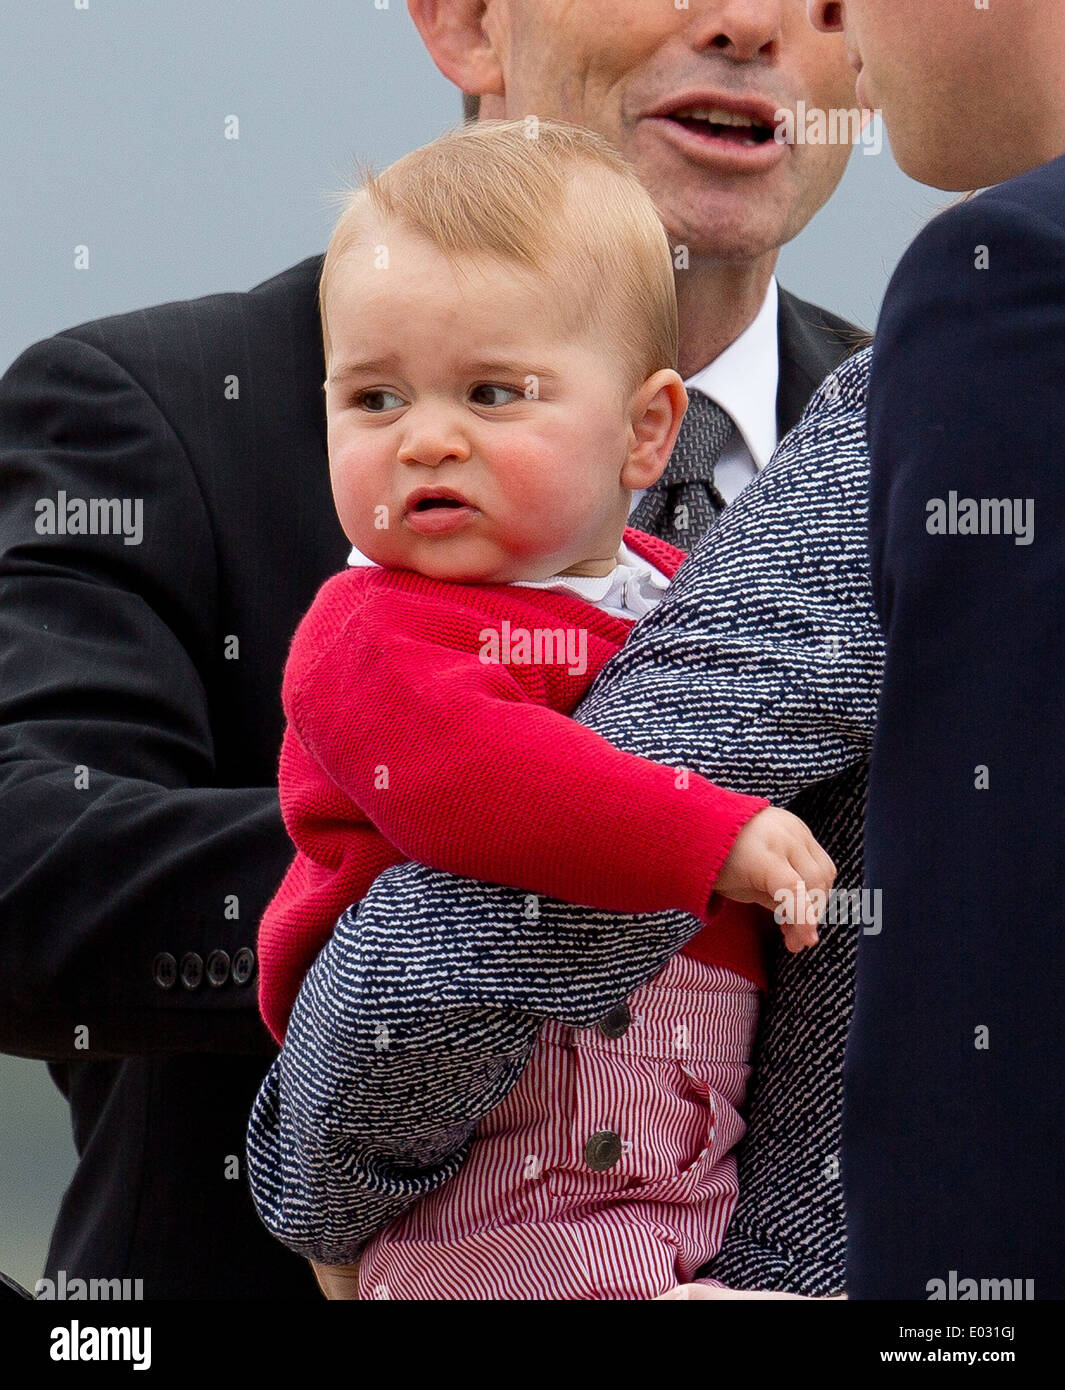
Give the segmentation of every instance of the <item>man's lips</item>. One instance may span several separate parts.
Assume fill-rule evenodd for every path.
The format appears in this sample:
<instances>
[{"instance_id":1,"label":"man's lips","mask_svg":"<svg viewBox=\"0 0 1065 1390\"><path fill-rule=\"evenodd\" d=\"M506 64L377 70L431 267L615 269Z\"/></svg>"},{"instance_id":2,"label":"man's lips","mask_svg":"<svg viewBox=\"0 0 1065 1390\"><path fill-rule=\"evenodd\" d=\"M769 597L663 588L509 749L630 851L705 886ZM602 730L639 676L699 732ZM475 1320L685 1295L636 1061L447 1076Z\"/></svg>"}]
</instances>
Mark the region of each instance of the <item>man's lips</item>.
<instances>
[{"instance_id":1,"label":"man's lips","mask_svg":"<svg viewBox=\"0 0 1065 1390\"><path fill-rule=\"evenodd\" d=\"M648 113L647 117L675 146L691 156L725 169L755 171L771 167L786 155L786 147L774 139L778 107L767 98L757 95L738 97L707 89L677 95Z\"/></svg>"}]
</instances>

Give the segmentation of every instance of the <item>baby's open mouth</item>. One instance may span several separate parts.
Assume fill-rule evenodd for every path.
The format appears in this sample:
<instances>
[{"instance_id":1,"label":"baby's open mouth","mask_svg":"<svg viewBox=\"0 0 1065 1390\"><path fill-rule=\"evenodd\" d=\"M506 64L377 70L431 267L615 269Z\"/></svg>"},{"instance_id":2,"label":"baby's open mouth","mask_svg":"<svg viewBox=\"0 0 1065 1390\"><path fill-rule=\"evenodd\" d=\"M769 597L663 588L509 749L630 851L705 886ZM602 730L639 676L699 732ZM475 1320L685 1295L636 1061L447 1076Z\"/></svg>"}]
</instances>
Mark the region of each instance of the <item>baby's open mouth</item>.
<instances>
[{"instance_id":1,"label":"baby's open mouth","mask_svg":"<svg viewBox=\"0 0 1065 1390\"><path fill-rule=\"evenodd\" d=\"M449 497L426 497L419 500L411 510L418 511L425 511L440 507L449 508L456 508L470 505L457 498Z\"/></svg>"},{"instance_id":2,"label":"baby's open mouth","mask_svg":"<svg viewBox=\"0 0 1065 1390\"><path fill-rule=\"evenodd\" d=\"M447 488L426 488L415 490L407 500L404 522L411 530L423 535L436 535L448 533L463 528L479 515L477 508L459 493Z\"/></svg>"},{"instance_id":3,"label":"baby's open mouth","mask_svg":"<svg viewBox=\"0 0 1065 1390\"><path fill-rule=\"evenodd\" d=\"M425 513L440 510L457 510L464 509L475 510L469 500L455 490L447 487L427 487L414 490L408 497L406 503L406 515Z\"/></svg>"}]
</instances>

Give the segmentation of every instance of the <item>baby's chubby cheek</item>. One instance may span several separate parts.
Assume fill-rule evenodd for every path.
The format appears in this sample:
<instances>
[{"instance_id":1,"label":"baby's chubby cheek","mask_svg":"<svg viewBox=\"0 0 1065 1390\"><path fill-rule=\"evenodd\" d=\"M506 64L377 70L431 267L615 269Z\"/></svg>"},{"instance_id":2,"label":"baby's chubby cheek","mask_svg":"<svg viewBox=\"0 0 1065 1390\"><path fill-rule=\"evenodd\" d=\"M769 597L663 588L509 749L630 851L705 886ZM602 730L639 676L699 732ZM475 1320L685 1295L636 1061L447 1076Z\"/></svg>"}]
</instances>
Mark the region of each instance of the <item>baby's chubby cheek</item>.
<instances>
[{"instance_id":1,"label":"baby's chubby cheek","mask_svg":"<svg viewBox=\"0 0 1065 1390\"><path fill-rule=\"evenodd\" d=\"M605 470L596 467L580 457L580 442L570 442L564 457L531 450L526 456L509 458L505 474L497 476L494 488L503 504L500 511L510 525L538 536L546 534L557 540L561 531L581 527L585 522L606 512L617 495L616 478L612 488Z\"/></svg>"},{"instance_id":2,"label":"baby's chubby cheek","mask_svg":"<svg viewBox=\"0 0 1065 1390\"><path fill-rule=\"evenodd\" d=\"M360 542L365 539L367 530L373 526L373 507L366 499L346 488L338 488L334 479L333 490L334 501L338 518L345 535L352 544L361 546Z\"/></svg>"},{"instance_id":3,"label":"baby's chubby cheek","mask_svg":"<svg viewBox=\"0 0 1065 1390\"><path fill-rule=\"evenodd\" d=\"M391 522L389 502L395 500L385 495L384 487L375 486L373 478L364 470L344 466L343 462L330 458L330 483L337 515L344 532L352 543L361 547L359 538L365 539L368 532L377 527L387 527Z\"/></svg>"}]
</instances>

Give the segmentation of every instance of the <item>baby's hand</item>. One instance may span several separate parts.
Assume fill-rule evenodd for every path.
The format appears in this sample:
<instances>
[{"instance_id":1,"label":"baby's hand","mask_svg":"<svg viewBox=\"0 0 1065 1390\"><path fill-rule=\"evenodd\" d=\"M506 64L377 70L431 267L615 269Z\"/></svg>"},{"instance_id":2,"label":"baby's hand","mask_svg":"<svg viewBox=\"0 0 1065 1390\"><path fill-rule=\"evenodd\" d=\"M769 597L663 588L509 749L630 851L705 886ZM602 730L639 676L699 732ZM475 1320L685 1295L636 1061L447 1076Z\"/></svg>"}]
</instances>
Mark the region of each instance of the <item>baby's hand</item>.
<instances>
[{"instance_id":1,"label":"baby's hand","mask_svg":"<svg viewBox=\"0 0 1065 1390\"><path fill-rule=\"evenodd\" d=\"M836 867L801 819L782 809L770 807L755 815L740 831L714 885L714 891L739 902L755 902L773 911L790 902L782 927L788 949L794 953L817 943L818 902L809 899L816 891L827 895L835 880Z\"/></svg>"}]
</instances>

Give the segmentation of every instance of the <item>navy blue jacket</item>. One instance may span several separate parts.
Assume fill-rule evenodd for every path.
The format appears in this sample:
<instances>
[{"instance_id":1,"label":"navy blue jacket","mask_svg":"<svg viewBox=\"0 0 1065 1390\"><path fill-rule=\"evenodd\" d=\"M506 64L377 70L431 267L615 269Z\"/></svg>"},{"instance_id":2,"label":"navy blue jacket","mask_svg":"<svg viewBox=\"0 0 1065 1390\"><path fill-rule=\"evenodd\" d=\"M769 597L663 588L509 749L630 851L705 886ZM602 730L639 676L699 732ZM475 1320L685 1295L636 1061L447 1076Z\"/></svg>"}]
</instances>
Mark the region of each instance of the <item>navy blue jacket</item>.
<instances>
[{"instance_id":1,"label":"navy blue jacket","mask_svg":"<svg viewBox=\"0 0 1065 1390\"><path fill-rule=\"evenodd\" d=\"M874 354L868 415L872 458L870 517L873 586L888 650L867 805L867 874L883 894L883 932L860 943L855 1017L847 1054L844 1165L850 1290L855 1297L925 1299L960 1281L1034 1280L1035 1298L1065 1298L1065 1193L1061 1157L1065 1093L1065 1031L1061 1022L1065 951L1060 900L1065 854L1065 329L1065 158L951 209L925 229L899 265L885 301ZM980 1288L983 1297L1006 1296L998 1284ZM968 534L971 514L984 533Z\"/></svg>"}]
</instances>

